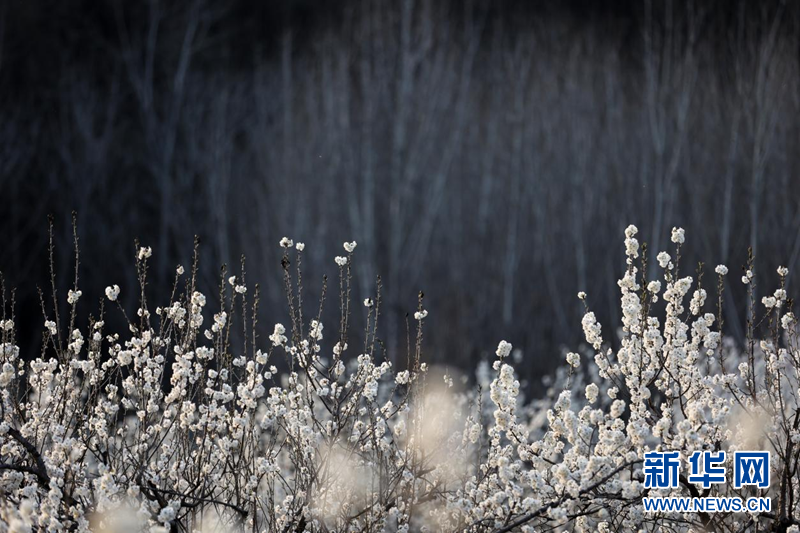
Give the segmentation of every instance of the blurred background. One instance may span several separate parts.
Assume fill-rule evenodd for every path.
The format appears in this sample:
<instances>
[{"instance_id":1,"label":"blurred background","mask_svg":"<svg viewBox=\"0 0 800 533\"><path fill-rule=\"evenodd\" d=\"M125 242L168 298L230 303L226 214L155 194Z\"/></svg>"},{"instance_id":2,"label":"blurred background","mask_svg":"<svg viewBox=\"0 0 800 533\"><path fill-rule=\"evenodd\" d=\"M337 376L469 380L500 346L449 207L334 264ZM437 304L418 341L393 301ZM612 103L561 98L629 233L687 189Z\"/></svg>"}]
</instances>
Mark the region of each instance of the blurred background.
<instances>
[{"instance_id":1,"label":"blurred background","mask_svg":"<svg viewBox=\"0 0 800 533\"><path fill-rule=\"evenodd\" d=\"M71 284L71 211L77 211L82 256L81 277L85 313L96 308L105 285L120 284L125 307L135 310L134 238L154 248L149 287L151 301L164 304L178 263L189 266L194 234L200 237L202 285L214 295L221 263L237 266L246 253L249 284L261 283L263 342L275 321L286 321L278 242L284 235L306 244L305 283L313 310L323 273L335 278L342 241L357 240L354 298L372 296L378 274L384 285L383 334L392 358L405 361L406 313L413 312L421 289L429 312L425 342L428 361L469 369L505 338L523 351L519 372L534 383L561 362L564 348L577 349L582 339L578 291L585 290L609 337L619 320L617 280L623 270L623 229L633 223L653 254L668 247L672 225L688 231L682 271L692 273L702 258L709 281L718 262L731 267L725 310L728 334L742 338L745 291L738 279L751 245L760 267L757 292L776 289L778 264L789 266L791 296L800 253L800 120L800 4L794 2L726 0L711 1L285 0L212 2L7 0L0 6L0 270L16 293L16 312L24 354L37 355L43 320L36 290L47 285L47 214L54 214L57 274L64 301ZM332 336L336 301L328 301Z\"/></svg>"}]
</instances>

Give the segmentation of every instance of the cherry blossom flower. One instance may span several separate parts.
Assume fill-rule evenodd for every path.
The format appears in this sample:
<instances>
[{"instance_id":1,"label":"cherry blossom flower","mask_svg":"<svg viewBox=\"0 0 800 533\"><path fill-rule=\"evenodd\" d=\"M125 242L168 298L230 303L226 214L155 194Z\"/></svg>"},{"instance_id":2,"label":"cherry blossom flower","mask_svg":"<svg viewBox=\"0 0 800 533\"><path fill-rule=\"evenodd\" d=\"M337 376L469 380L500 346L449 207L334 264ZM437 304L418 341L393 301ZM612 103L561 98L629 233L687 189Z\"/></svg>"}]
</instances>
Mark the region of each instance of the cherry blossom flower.
<instances>
[{"instance_id":1,"label":"cherry blossom flower","mask_svg":"<svg viewBox=\"0 0 800 533\"><path fill-rule=\"evenodd\" d=\"M120 293L120 289L118 285L115 285L106 287L105 292L106 297L111 301L116 301Z\"/></svg>"}]
</instances>

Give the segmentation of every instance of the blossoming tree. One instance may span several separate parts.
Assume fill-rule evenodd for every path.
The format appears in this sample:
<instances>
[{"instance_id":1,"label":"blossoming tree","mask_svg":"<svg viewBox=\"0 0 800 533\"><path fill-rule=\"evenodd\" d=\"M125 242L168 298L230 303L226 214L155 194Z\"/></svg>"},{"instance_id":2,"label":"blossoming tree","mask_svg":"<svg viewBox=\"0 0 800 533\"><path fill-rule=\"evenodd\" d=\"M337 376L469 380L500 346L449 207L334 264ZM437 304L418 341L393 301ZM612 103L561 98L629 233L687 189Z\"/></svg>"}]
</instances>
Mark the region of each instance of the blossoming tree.
<instances>
[{"instance_id":1,"label":"blossoming tree","mask_svg":"<svg viewBox=\"0 0 800 533\"><path fill-rule=\"evenodd\" d=\"M626 270L620 280L622 323L620 338L608 343L584 293L586 350L567 354L565 371L555 383L555 401L522 402L509 342L500 341L490 375L468 389L450 373L429 369L423 360L423 325L427 318L421 294L405 364L397 369L385 357L378 333L381 299L379 279L374 296L363 301L363 316L358 327L350 287L356 242L344 243L344 255L337 257L340 318L331 335L320 322L328 284L311 320L307 318L301 272L304 245L283 238L283 272L288 311L288 325L276 324L266 343L257 339L258 289L246 286L245 273L221 275L218 312L207 312L207 298L197 290L197 253L190 272L177 267L173 292L160 307L150 308L145 289L151 248L140 247L135 258L141 297L135 316L129 318L117 299L122 289L116 284L105 289L107 303L83 329L75 322L81 294L76 282L67 295L71 315L59 317L57 305L46 306L41 356L25 362L15 341L14 306L4 302L1 337L0 530L5 531L301 531L637 531L797 531L800 355L784 268L778 269L778 290L751 305L747 346L737 347L722 337L721 301L729 270L716 266L716 301L710 302L703 275L682 278L679 269L684 230L672 229L673 251L657 254L662 279L646 279L648 257L632 225L625 230ZM772 482L768 488L734 487L730 482L700 489L682 474L673 487L653 488L645 485L644 457L651 452L676 451L685 459L698 451L769 450ZM771 511L758 513L646 512L641 505L644 497L673 496L760 496L772 500ZM104 318L111 311L126 317L127 331L107 331ZM363 346L348 346L349 332L363 326ZM752 257L741 280L752 288L754 263ZM53 275L52 303L59 302Z\"/></svg>"}]
</instances>

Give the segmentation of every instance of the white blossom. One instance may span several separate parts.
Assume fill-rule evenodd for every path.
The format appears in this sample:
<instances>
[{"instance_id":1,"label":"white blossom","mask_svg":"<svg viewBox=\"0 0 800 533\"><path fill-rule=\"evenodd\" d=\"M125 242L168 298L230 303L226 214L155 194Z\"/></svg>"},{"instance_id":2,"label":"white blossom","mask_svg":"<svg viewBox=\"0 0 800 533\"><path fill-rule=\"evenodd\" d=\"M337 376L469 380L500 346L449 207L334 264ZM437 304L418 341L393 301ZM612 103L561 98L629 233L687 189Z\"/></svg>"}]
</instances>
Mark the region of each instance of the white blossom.
<instances>
[{"instance_id":1,"label":"white blossom","mask_svg":"<svg viewBox=\"0 0 800 533\"><path fill-rule=\"evenodd\" d=\"M625 238L626 254L629 258L629 260L638 257L638 253L639 245L638 240L633 237L637 234L638 230L635 225L630 225L626 228L625 232L626 240Z\"/></svg>"},{"instance_id":2,"label":"white blossom","mask_svg":"<svg viewBox=\"0 0 800 533\"><path fill-rule=\"evenodd\" d=\"M286 343L288 339L285 335L285 329L283 325L278 323L279 324L275 324L273 333L269 337L273 344L273 346L281 346Z\"/></svg>"},{"instance_id":3,"label":"white blossom","mask_svg":"<svg viewBox=\"0 0 800 533\"><path fill-rule=\"evenodd\" d=\"M685 241L685 232L683 228L679 228L673 227L671 235L671 242L678 244L683 244Z\"/></svg>"},{"instance_id":4,"label":"white blossom","mask_svg":"<svg viewBox=\"0 0 800 533\"><path fill-rule=\"evenodd\" d=\"M82 295L82 291L78 290L69 290L68 292L68 296L67 300L69 304L75 304L79 300Z\"/></svg>"},{"instance_id":5,"label":"white blossom","mask_svg":"<svg viewBox=\"0 0 800 533\"><path fill-rule=\"evenodd\" d=\"M569 352L568 354L567 352L566 358L567 362L571 367L576 368L581 365L580 364L580 358L579 354L573 352Z\"/></svg>"},{"instance_id":6,"label":"white blossom","mask_svg":"<svg viewBox=\"0 0 800 533\"><path fill-rule=\"evenodd\" d=\"M599 389L597 385L593 383L591 383L585 387L585 395L587 400L590 404L594 404L597 400L599 393Z\"/></svg>"},{"instance_id":7,"label":"white blossom","mask_svg":"<svg viewBox=\"0 0 800 533\"><path fill-rule=\"evenodd\" d=\"M497 356L502 359L507 357L511 354L512 348L512 344L504 340L502 340L498 345L496 352Z\"/></svg>"},{"instance_id":8,"label":"white blossom","mask_svg":"<svg viewBox=\"0 0 800 533\"><path fill-rule=\"evenodd\" d=\"M120 289L118 285L112 285L114 286L109 286L105 288L105 294L107 298L111 301L116 301L120 293Z\"/></svg>"}]
</instances>

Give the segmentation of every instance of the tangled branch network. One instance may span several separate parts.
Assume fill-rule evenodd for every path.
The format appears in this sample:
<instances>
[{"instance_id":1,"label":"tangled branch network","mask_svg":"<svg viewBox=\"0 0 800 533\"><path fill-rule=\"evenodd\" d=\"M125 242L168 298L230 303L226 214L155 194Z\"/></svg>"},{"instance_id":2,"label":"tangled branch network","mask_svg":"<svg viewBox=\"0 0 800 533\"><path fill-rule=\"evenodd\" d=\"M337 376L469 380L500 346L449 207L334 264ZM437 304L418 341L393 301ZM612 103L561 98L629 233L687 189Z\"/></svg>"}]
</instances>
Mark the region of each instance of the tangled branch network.
<instances>
[{"instance_id":1,"label":"tangled branch network","mask_svg":"<svg viewBox=\"0 0 800 533\"><path fill-rule=\"evenodd\" d=\"M500 341L494 362L480 364L474 379L463 381L425 365L422 335L427 316L420 297L406 354L387 354L377 332L381 306L380 279L372 296L355 306L351 300L351 270L357 243L345 243L343 255L337 257L339 319L331 335L320 320L328 286L309 320L303 299L302 264L304 245L283 238L283 277L289 316L264 340L257 338L258 288L246 286L244 272L222 275L215 314L197 287L197 252L190 272L177 267L173 292L153 309L145 293L151 248L139 248L135 258L140 298L135 314L128 315L118 298L124 289L111 284L95 317L82 327L76 323L82 294L76 282L66 295L69 317L57 313L63 307L53 275L52 294L41 298L45 315L41 355L26 361L20 357L12 305L4 301L1 331L0 531L241 531L266 532L551 531L798 531L798 459L800 455L800 350L783 268L777 269L777 290L756 303L752 257L741 280L750 290L746 344L739 346L723 337L721 307L729 269L718 265L710 288L702 276L682 277L679 270L684 231L672 229L672 251L657 254L659 280L648 280L647 249L636 240L637 228L625 229L626 268L620 280L622 323L619 338L606 339L584 293L578 295L587 307L582 322L587 344L582 351L568 353L549 397L523 403L510 343ZM684 477L671 488L645 488L643 458L647 452L673 450L685 458L697 451L769 450L772 483L766 488L721 484L699 489ZM646 512L641 501L651 496L767 497L772 503L769 513ZM128 329L108 332L104 318L111 312L123 317Z\"/></svg>"}]
</instances>

